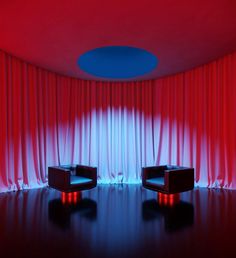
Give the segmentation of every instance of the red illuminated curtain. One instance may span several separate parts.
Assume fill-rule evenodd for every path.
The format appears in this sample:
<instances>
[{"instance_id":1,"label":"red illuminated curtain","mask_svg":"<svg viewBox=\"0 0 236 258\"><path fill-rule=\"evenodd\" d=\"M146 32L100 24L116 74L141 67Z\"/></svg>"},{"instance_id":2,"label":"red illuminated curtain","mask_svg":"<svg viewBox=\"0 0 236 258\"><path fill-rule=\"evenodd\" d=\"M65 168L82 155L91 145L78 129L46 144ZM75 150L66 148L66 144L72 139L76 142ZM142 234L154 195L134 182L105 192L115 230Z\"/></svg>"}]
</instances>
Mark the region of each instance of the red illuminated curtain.
<instances>
[{"instance_id":1,"label":"red illuminated curtain","mask_svg":"<svg viewBox=\"0 0 236 258\"><path fill-rule=\"evenodd\" d=\"M53 165L74 163L97 166L100 182L111 183L122 182L127 183L140 182L141 167L159 164L174 164L186 166L193 166L195 170L196 185L204 186L236 188L236 89L236 52L212 63L181 74L151 81L122 83L97 82L87 81L64 77L27 64L0 51L0 115L1 119L0 134L0 191L30 188L42 186L47 183L47 167Z\"/></svg>"}]
</instances>

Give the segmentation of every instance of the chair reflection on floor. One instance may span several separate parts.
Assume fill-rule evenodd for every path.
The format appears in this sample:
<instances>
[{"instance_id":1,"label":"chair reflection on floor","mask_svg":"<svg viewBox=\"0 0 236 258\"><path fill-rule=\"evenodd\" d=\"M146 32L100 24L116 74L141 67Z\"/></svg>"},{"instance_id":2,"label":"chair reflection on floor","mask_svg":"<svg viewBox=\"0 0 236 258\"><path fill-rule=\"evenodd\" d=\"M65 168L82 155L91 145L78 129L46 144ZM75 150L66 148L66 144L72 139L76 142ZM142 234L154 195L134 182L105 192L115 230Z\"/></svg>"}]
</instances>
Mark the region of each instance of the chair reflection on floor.
<instances>
[{"instance_id":1,"label":"chair reflection on floor","mask_svg":"<svg viewBox=\"0 0 236 258\"><path fill-rule=\"evenodd\" d=\"M168 194L162 194L158 193L158 201L154 199L144 201L142 204L142 216L144 221L150 221L164 217L165 230L168 232L173 232L184 228L193 225L194 221L194 208L192 204L179 199L179 194L172 195Z\"/></svg>"},{"instance_id":2,"label":"chair reflection on floor","mask_svg":"<svg viewBox=\"0 0 236 258\"><path fill-rule=\"evenodd\" d=\"M80 192L74 192L72 193L62 193L61 198L59 198L49 201L48 206L48 216L50 221L51 221L58 226L63 229L69 228L70 226L71 220L71 216L74 214L79 215L80 219L84 218L92 222L92 221L96 220L97 216L97 203L93 200L86 198L82 199L82 193Z\"/></svg>"}]
</instances>

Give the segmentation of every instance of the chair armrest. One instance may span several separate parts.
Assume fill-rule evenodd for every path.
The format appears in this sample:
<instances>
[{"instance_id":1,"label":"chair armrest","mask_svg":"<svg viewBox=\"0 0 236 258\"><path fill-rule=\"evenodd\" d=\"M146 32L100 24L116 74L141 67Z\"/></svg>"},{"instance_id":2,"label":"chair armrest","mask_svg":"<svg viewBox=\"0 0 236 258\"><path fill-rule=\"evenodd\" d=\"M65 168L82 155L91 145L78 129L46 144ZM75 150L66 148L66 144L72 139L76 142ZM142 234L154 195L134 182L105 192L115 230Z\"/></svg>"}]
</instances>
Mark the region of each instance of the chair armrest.
<instances>
[{"instance_id":1,"label":"chair armrest","mask_svg":"<svg viewBox=\"0 0 236 258\"><path fill-rule=\"evenodd\" d=\"M95 167L85 166L81 165L77 165L76 168L76 174L77 176L81 176L89 178L93 180L96 180L97 182L97 168Z\"/></svg>"},{"instance_id":2,"label":"chair armrest","mask_svg":"<svg viewBox=\"0 0 236 258\"><path fill-rule=\"evenodd\" d=\"M194 186L194 170L195 169L191 168L179 167L181 168L170 170L165 170L165 180L167 188L171 192L176 192L181 191L184 189L192 189Z\"/></svg>"},{"instance_id":3,"label":"chair armrest","mask_svg":"<svg viewBox=\"0 0 236 258\"><path fill-rule=\"evenodd\" d=\"M56 187L65 187L70 185L70 170L65 168L57 167L49 167L48 170L48 182L49 186Z\"/></svg>"}]
</instances>

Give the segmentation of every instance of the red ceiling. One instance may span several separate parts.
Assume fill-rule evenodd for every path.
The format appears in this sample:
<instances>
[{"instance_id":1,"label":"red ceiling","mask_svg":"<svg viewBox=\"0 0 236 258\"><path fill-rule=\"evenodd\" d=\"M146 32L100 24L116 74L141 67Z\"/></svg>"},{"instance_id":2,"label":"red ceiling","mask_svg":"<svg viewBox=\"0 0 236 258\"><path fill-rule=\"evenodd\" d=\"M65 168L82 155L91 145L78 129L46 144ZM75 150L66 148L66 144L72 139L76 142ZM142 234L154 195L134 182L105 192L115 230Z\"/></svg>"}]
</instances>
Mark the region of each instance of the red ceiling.
<instances>
[{"instance_id":1,"label":"red ceiling","mask_svg":"<svg viewBox=\"0 0 236 258\"><path fill-rule=\"evenodd\" d=\"M112 45L125 45L138 47L150 51L158 57L159 63L157 69L147 76L142 77L139 79L155 78L183 71L208 62L236 50L236 0L230 0L111 0L42 0L38 1L26 0L0 1L0 48L22 59L39 66L63 74L79 78L92 79L94 78L82 72L76 64L78 57L84 52L94 48Z\"/></svg>"}]
</instances>

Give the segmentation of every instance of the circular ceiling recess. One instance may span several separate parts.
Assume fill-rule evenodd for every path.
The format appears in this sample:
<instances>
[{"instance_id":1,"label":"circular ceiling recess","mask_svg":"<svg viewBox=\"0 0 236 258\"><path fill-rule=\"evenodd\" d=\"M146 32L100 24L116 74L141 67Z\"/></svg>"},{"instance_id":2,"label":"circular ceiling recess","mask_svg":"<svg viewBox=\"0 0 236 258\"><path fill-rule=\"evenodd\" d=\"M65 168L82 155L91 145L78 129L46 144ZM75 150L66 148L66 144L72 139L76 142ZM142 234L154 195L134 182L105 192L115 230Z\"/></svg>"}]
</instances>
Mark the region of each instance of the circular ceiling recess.
<instances>
[{"instance_id":1,"label":"circular ceiling recess","mask_svg":"<svg viewBox=\"0 0 236 258\"><path fill-rule=\"evenodd\" d=\"M81 55L78 60L78 64L81 70L89 74L100 78L109 79L122 79L135 78L146 74L150 72L155 69L158 63L157 57L144 49L128 46L108 46L106 47L96 48L89 51Z\"/></svg>"}]
</instances>

